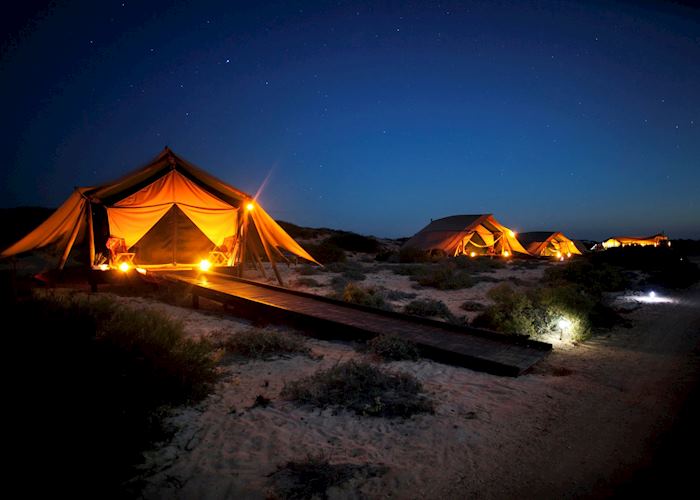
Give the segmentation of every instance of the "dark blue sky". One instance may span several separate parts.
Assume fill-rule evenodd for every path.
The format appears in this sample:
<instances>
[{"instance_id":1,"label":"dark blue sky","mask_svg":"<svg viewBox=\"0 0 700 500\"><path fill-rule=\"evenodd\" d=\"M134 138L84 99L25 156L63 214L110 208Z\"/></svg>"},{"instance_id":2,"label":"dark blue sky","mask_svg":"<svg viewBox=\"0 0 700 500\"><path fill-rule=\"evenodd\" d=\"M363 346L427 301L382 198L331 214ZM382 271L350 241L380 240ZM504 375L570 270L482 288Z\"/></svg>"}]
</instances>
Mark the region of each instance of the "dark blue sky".
<instances>
[{"instance_id":1,"label":"dark blue sky","mask_svg":"<svg viewBox=\"0 0 700 500\"><path fill-rule=\"evenodd\" d=\"M59 205L75 186L105 182L153 158L164 145L239 188L254 193L269 173L269 180L259 199L274 217L304 225L332 227L391 237L412 235L432 219L453 214L490 212L516 230L558 229L580 238L601 238L615 233L644 234L664 230L672 237L700 237L700 10L675 3L647 2L429 2L201 2L67 2L43 8L26 7L4 19L0 74L3 165L0 170L0 205Z\"/></svg>"}]
</instances>

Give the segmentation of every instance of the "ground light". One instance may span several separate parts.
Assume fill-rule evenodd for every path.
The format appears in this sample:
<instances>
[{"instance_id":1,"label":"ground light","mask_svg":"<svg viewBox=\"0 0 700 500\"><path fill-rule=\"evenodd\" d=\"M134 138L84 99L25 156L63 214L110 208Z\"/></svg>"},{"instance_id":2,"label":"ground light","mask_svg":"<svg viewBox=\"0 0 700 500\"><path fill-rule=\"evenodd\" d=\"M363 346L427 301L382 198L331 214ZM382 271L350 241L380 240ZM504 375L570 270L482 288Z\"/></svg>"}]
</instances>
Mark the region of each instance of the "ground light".
<instances>
[{"instance_id":1,"label":"ground light","mask_svg":"<svg viewBox=\"0 0 700 500\"><path fill-rule=\"evenodd\" d=\"M510 252L506 250L506 251L503 252L504 257L508 257L510 256Z\"/></svg>"},{"instance_id":2,"label":"ground light","mask_svg":"<svg viewBox=\"0 0 700 500\"><path fill-rule=\"evenodd\" d=\"M563 337L566 332L568 334L572 326L572 322L569 319L562 317L557 321L557 327L558 325L560 331L560 335L559 340L562 340Z\"/></svg>"},{"instance_id":3,"label":"ground light","mask_svg":"<svg viewBox=\"0 0 700 500\"><path fill-rule=\"evenodd\" d=\"M120 271L124 272L125 273L130 270L130 265L126 262L121 262L118 267Z\"/></svg>"},{"instance_id":4,"label":"ground light","mask_svg":"<svg viewBox=\"0 0 700 500\"><path fill-rule=\"evenodd\" d=\"M205 259L204 259L200 261L199 266L200 270L205 272L210 270L211 266L211 262Z\"/></svg>"},{"instance_id":5,"label":"ground light","mask_svg":"<svg viewBox=\"0 0 700 500\"><path fill-rule=\"evenodd\" d=\"M656 293L654 291L650 291L648 295L649 295L650 298L652 298L656 297Z\"/></svg>"},{"instance_id":6,"label":"ground light","mask_svg":"<svg viewBox=\"0 0 700 500\"><path fill-rule=\"evenodd\" d=\"M476 252L472 251L470 254L470 257L474 258L476 256Z\"/></svg>"}]
</instances>

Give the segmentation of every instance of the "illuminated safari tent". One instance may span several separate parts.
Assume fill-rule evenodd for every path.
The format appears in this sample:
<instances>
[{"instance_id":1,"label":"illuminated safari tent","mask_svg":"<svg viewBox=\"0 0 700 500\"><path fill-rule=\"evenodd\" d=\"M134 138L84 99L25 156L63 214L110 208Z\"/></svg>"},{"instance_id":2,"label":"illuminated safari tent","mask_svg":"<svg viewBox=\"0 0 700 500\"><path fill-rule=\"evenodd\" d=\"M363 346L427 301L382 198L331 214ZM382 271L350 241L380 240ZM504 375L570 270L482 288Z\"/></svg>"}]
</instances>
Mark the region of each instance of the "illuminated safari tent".
<instances>
[{"instance_id":1,"label":"illuminated safari tent","mask_svg":"<svg viewBox=\"0 0 700 500\"><path fill-rule=\"evenodd\" d=\"M279 278L274 261L287 260L286 253L313 262L317 262L269 216L253 197L216 178L178 156L166 147L152 162L115 181L95 187L79 187L48 219L19 241L2 252L0 256L5 257L52 245L62 250L58 268L63 267L74 245L82 243L88 246L90 265L95 269L117 268L127 270L132 267L145 268L180 266L234 266L242 262L252 262L262 269L262 258L267 257Z\"/></svg>"},{"instance_id":2,"label":"illuminated safari tent","mask_svg":"<svg viewBox=\"0 0 700 500\"><path fill-rule=\"evenodd\" d=\"M581 255L581 251L577 247L573 241L560 232L547 232L531 232L519 233L517 237L519 241L527 250L531 255L536 256L562 258L569 258L574 255Z\"/></svg>"},{"instance_id":3,"label":"illuminated safari tent","mask_svg":"<svg viewBox=\"0 0 700 500\"><path fill-rule=\"evenodd\" d=\"M516 233L500 223L490 214L480 214L478 215L457 215L438 219L433 221L404 243L403 247L426 251L433 253L438 252L450 256L467 255L473 257L480 255L499 255L508 257L516 253L529 254L516 238Z\"/></svg>"},{"instance_id":4,"label":"illuminated safari tent","mask_svg":"<svg viewBox=\"0 0 700 500\"><path fill-rule=\"evenodd\" d=\"M665 244L670 246L670 242L668 241L668 237L662 234L656 234L656 235L645 237L635 237L617 236L608 239L599 244L604 249L628 246L653 246L657 247L661 244Z\"/></svg>"}]
</instances>

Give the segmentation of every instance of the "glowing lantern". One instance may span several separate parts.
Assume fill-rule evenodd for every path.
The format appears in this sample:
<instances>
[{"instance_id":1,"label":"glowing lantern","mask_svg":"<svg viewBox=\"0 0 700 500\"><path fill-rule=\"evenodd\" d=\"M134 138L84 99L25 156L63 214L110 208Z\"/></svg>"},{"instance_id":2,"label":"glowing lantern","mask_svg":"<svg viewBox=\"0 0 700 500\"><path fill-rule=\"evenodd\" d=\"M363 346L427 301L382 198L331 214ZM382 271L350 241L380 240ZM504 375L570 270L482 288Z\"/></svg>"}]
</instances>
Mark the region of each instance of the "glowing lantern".
<instances>
[{"instance_id":1,"label":"glowing lantern","mask_svg":"<svg viewBox=\"0 0 700 500\"><path fill-rule=\"evenodd\" d=\"M248 203L246 206L246 210L248 211L252 211L254 208L254 204L252 203Z\"/></svg>"},{"instance_id":2,"label":"glowing lantern","mask_svg":"<svg viewBox=\"0 0 700 500\"><path fill-rule=\"evenodd\" d=\"M562 256L561 252L559 251L557 251L556 256L557 258L561 258Z\"/></svg>"},{"instance_id":3,"label":"glowing lantern","mask_svg":"<svg viewBox=\"0 0 700 500\"><path fill-rule=\"evenodd\" d=\"M99 270L104 271L110 270L109 269L109 265L107 264L103 264L99 265Z\"/></svg>"},{"instance_id":4,"label":"glowing lantern","mask_svg":"<svg viewBox=\"0 0 700 500\"><path fill-rule=\"evenodd\" d=\"M199 266L199 267L201 270L206 272L206 271L210 270L211 266L211 262L205 259L204 259L200 261Z\"/></svg>"},{"instance_id":5,"label":"glowing lantern","mask_svg":"<svg viewBox=\"0 0 700 500\"><path fill-rule=\"evenodd\" d=\"M572 255L571 252L567 252L567 258L571 258Z\"/></svg>"},{"instance_id":6,"label":"glowing lantern","mask_svg":"<svg viewBox=\"0 0 700 500\"><path fill-rule=\"evenodd\" d=\"M145 275L147 274L147 270L146 269L137 267L136 270L139 274Z\"/></svg>"},{"instance_id":7,"label":"glowing lantern","mask_svg":"<svg viewBox=\"0 0 700 500\"><path fill-rule=\"evenodd\" d=\"M513 232L515 231L510 230L509 233L509 234L511 237L515 237L517 233Z\"/></svg>"},{"instance_id":8,"label":"glowing lantern","mask_svg":"<svg viewBox=\"0 0 700 500\"><path fill-rule=\"evenodd\" d=\"M476 256L476 252L472 251L470 254L470 257L474 258Z\"/></svg>"},{"instance_id":9,"label":"glowing lantern","mask_svg":"<svg viewBox=\"0 0 700 500\"><path fill-rule=\"evenodd\" d=\"M654 291L650 291L649 293L649 297L652 298L653 298L657 295L656 294Z\"/></svg>"},{"instance_id":10,"label":"glowing lantern","mask_svg":"<svg viewBox=\"0 0 700 500\"><path fill-rule=\"evenodd\" d=\"M505 257L509 257L510 256L510 252L506 250L506 251L503 252L503 256Z\"/></svg>"},{"instance_id":11,"label":"glowing lantern","mask_svg":"<svg viewBox=\"0 0 700 500\"><path fill-rule=\"evenodd\" d=\"M130 269L130 265L126 262L123 262L119 264L119 270L125 273Z\"/></svg>"},{"instance_id":12,"label":"glowing lantern","mask_svg":"<svg viewBox=\"0 0 700 500\"><path fill-rule=\"evenodd\" d=\"M559 259L560 262L563 262L564 261L564 257L562 255Z\"/></svg>"}]
</instances>

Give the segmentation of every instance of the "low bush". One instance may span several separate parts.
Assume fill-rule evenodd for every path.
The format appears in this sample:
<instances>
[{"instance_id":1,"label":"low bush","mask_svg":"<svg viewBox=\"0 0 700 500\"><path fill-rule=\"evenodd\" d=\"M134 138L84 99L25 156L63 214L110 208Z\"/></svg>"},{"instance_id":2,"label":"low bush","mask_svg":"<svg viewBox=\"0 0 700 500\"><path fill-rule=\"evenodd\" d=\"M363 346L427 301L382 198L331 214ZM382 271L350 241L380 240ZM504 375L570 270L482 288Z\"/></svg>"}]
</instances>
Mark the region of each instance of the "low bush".
<instances>
[{"instance_id":1,"label":"low bush","mask_svg":"<svg viewBox=\"0 0 700 500\"><path fill-rule=\"evenodd\" d=\"M657 247L650 246L644 247L631 247L614 248L604 251L594 253L590 259L591 265L597 268L603 266L612 266L629 270L641 270L649 276L648 283L670 288L686 288L700 280L700 270L697 265L689 261L685 254L672 247L663 246Z\"/></svg>"},{"instance_id":2,"label":"low bush","mask_svg":"<svg viewBox=\"0 0 700 500\"><path fill-rule=\"evenodd\" d=\"M467 300L460 305L460 309L469 312L480 311L484 310L487 306L481 302L475 301Z\"/></svg>"},{"instance_id":3,"label":"low bush","mask_svg":"<svg viewBox=\"0 0 700 500\"><path fill-rule=\"evenodd\" d=\"M423 250L418 249L413 247L402 247L399 251L398 261L402 263L418 263L431 262L433 259L429 253Z\"/></svg>"},{"instance_id":4,"label":"low bush","mask_svg":"<svg viewBox=\"0 0 700 500\"><path fill-rule=\"evenodd\" d=\"M320 287L321 285L319 282L312 278L302 277L303 278L299 278L294 282L296 286L316 287Z\"/></svg>"},{"instance_id":5,"label":"low bush","mask_svg":"<svg viewBox=\"0 0 700 500\"><path fill-rule=\"evenodd\" d=\"M574 286L565 286L542 288L535 288L525 291L516 290L505 283L491 289L486 295L494 302L473 320L472 326L490 329L510 334L520 334L543 339L547 339L558 335L564 340L581 341L590 335L592 323L591 319L593 310L597 307L597 301Z\"/></svg>"},{"instance_id":6,"label":"low bush","mask_svg":"<svg viewBox=\"0 0 700 500\"><path fill-rule=\"evenodd\" d=\"M221 344L225 349L227 353L239 355L249 358L262 359L268 359L275 356L290 354L308 354L311 352L304 337L288 333L284 333L271 329L263 329L251 328L243 331L228 335L222 340Z\"/></svg>"},{"instance_id":7,"label":"low bush","mask_svg":"<svg viewBox=\"0 0 700 500\"><path fill-rule=\"evenodd\" d=\"M390 304L386 302L383 291L382 289L374 287L361 287L351 282L345 286L342 295L342 299L343 301L375 308L386 310L391 310L392 308Z\"/></svg>"},{"instance_id":8,"label":"low bush","mask_svg":"<svg viewBox=\"0 0 700 500\"><path fill-rule=\"evenodd\" d=\"M552 285L573 284L587 293L594 296L598 296L605 291L614 291L624 289L627 283L625 276L620 267L615 266L602 262L595 263L589 260L576 260L568 263L562 266L551 267L546 270L544 276L544 282Z\"/></svg>"},{"instance_id":9,"label":"low bush","mask_svg":"<svg viewBox=\"0 0 700 500\"><path fill-rule=\"evenodd\" d=\"M448 320L452 320L453 316L449 309L444 302L432 299L418 299L412 301L404 307L404 312L412 315L424 317L440 317Z\"/></svg>"},{"instance_id":10,"label":"low bush","mask_svg":"<svg viewBox=\"0 0 700 500\"><path fill-rule=\"evenodd\" d=\"M417 360L420 355L418 347L412 342L395 335L387 334L383 334L373 338L367 342L367 350L383 359L395 361L402 360Z\"/></svg>"},{"instance_id":11,"label":"low bush","mask_svg":"<svg viewBox=\"0 0 700 500\"><path fill-rule=\"evenodd\" d=\"M297 273L302 276L306 276L315 275L320 273L320 269L318 266L314 266L306 264L302 265L297 267Z\"/></svg>"},{"instance_id":12,"label":"low bush","mask_svg":"<svg viewBox=\"0 0 700 500\"><path fill-rule=\"evenodd\" d=\"M304 248L318 261L325 265L336 262L344 262L346 259L345 251L337 246L325 240L317 244L307 243Z\"/></svg>"},{"instance_id":13,"label":"low bush","mask_svg":"<svg viewBox=\"0 0 700 500\"><path fill-rule=\"evenodd\" d=\"M362 464L362 465L346 463L331 464L325 454L309 455L303 461L291 461L282 466L278 466L277 470L270 475L274 498L297 499L328 498L328 489L335 486L339 486L355 477L364 480L384 474L387 470L386 466L378 465Z\"/></svg>"},{"instance_id":14,"label":"low bush","mask_svg":"<svg viewBox=\"0 0 700 500\"><path fill-rule=\"evenodd\" d=\"M389 289L385 291L385 296L387 300L395 301L398 300L411 299L416 298L417 294L413 292L406 292L399 290L393 290Z\"/></svg>"},{"instance_id":15,"label":"low bush","mask_svg":"<svg viewBox=\"0 0 700 500\"><path fill-rule=\"evenodd\" d=\"M381 249L381 245L378 240L372 237L365 236L350 232L339 232L325 239L325 242L347 251L363 253L378 253Z\"/></svg>"},{"instance_id":16,"label":"low bush","mask_svg":"<svg viewBox=\"0 0 700 500\"><path fill-rule=\"evenodd\" d=\"M473 273L491 272L495 270L504 268L506 264L501 258L490 258L481 256L476 258L472 258L465 255L461 255L448 260L452 262L457 269L467 270Z\"/></svg>"},{"instance_id":17,"label":"low bush","mask_svg":"<svg viewBox=\"0 0 700 500\"><path fill-rule=\"evenodd\" d=\"M342 273L343 277L350 281L362 281L366 279L366 275L362 271L358 269L350 269Z\"/></svg>"},{"instance_id":18,"label":"low bush","mask_svg":"<svg viewBox=\"0 0 700 500\"><path fill-rule=\"evenodd\" d=\"M303 404L321 408L334 407L352 411L359 415L394 418L395 417L409 417L413 414L434 412L432 403L423 393L422 384L413 376L400 373L396 374L388 373L371 364L349 361L326 370L320 371L306 378L286 384L282 391L282 397Z\"/></svg>"},{"instance_id":19,"label":"low bush","mask_svg":"<svg viewBox=\"0 0 700 500\"><path fill-rule=\"evenodd\" d=\"M452 290L468 288L474 285L476 281L467 271L456 269L453 265L445 264L436 264L426 269L423 273L413 276L412 279L422 286L430 287L442 290Z\"/></svg>"},{"instance_id":20,"label":"low bush","mask_svg":"<svg viewBox=\"0 0 700 500\"><path fill-rule=\"evenodd\" d=\"M46 480L53 491L94 492L93 487L118 496L136 496L133 491L124 491L126 481L133 473L133 468L142 458L142 452L155 441L167 438L167 430L163 423L169 406L198 401L209 393L217 376L211 346L208 342L189 339L183 333L182 325L157 312L126 307L107 300L91 300L48 298L30 298L13 303L3 303L1 312L7 324L21 328L21 334L8 335L8 352L31 353L31 370L27 369L27 359L6 359L6 368L26 375L13 380L11 397L17 421L13 428L23 435L22 448L12 455L20 462L28 460L35 449L42 449L42 460L52 464L46 471ZM36 397L37 388L41 388L41 397Z\"/></svg>"}]
</instances>

